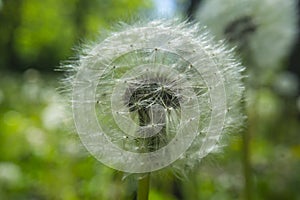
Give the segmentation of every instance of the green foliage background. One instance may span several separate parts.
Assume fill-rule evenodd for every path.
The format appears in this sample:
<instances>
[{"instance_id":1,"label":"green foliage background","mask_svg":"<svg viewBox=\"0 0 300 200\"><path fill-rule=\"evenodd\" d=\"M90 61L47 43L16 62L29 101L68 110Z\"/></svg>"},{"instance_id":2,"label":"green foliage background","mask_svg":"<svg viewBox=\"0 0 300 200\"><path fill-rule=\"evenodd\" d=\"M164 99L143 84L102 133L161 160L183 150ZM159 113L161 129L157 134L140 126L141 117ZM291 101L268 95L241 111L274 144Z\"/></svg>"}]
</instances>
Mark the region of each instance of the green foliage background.
<instances>
[{"instance_id":1,"label":"green foliage background","mask_svg":"<svg viewBox=\"0 0 300 200\"><path fill-rule=\"evenodd\" d=\"M59 61L64 60L71 56L74 45L79 45L82 39L95 39L98 34L102 32L112 24L117 21L131 18L151 5L151 1L130 0L91 0L87 1L83 0L66 0L62 1L54 0L46 0L42 1L36 0L12 0L14 1L5 0L0 15L0 36L0 49L1 59L0 64L1 68L12 68L22 70L32 67L40 69L52 68L60 63Z\"/></svg>"},{"instance_id":2,"label":"green foliage background","mask_svg":"<svg viewBox=\"0 0 300 200\"><path fill-rule=\"evenodd\" d=\"M87 153L80 143L72 125L70 111L65 107L67 100L57 91L61 74L53 71L61 61L75 55L71 48L79 45L84 40L96 39L99 32L101 33L112 24L122 19L131 18L151 8L151 1L129 0L42 0L4 0L0 9L0 199L65 199L69 200L84 199L134 199L136 184L133 175L128 175L117 172L101 164ZM250 145L251 174L253 199L280 199L300 200L300 134L299 111L296 106L296 96L283 96L272 88L261 88L254 91L256 95L253 110L249 112L249 118L254 118L249 126L252 130ZM167 170L152 176L150 199L156 200L195 199L215 199L219 200L243 199L244 191L242 137L238 135L229 139L230 143L221 154L210 156L204 159L200 167L180 180Z\"/></svg>"}]
</instances>

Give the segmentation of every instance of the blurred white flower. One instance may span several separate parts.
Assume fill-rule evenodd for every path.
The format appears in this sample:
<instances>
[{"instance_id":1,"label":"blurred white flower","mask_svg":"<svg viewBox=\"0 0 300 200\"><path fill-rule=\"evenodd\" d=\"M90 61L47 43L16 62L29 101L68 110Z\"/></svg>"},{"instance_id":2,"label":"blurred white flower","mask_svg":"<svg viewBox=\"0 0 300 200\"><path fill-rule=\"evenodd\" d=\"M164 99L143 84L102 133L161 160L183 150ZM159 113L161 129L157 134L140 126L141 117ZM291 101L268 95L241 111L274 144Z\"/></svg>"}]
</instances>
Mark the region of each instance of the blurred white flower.
<instances>
[{"instance_id":1,"label":"blurred white flower","mask_svg":"<svg viewBox=\"0 0 300 200\"><path fill-rule=\"evenodd\" d=\"M158 20L152 22L121 26L119 31L113 32L104 40L85 49L79 59L67 67L75 72L73 77L68 78L69 84L72 88L72 98L73 114L77 130L82 142L91 154L105 164L118 170L133 173L143 173L157 170L172 164L173 168L180 168L181 164L192 167L206 155L219 149L223 132L232 132L238 130L243 121L243 116L240 110L240 104L244 88L241 82L243 67L232 57L232 50L228 50L221 42L215 43L208 33L200 28L198 24L190 24L176 20Z\"/></svg>"},{"instance_id":2,"label":"blurred white flower","mask_svg":"<svg viewBox=\"0 0 300 200\"><path fill-rule=\"evenodd\" d=\"M61 125L65 120L66 119L64 107L59 103L57 102L52 102L48 104L48 106L43 110L42 117L43 125L48 129L55 129L60 127Z\"/></svg>"},{"instance_id":3,"label":"blurred white flower","mask_svg":"<svg viewBox=\"0 0 300 200\"><path fill-rule=\"evenodd\" d=\"M237 46L238 53L242 55L247 63L256 67L268 67L272 68L280 66L282 61L288 54L296 36L297 26L297 22L296 1L292 0L225 0L206 0L198 11L197 19L204 24L216 35L218 39L227 39L233 46Z\"/></svg>"},{"instance_id":4,"label":"blurred white flower","mask_svg":"<svg viewBox=\"0 0 300 200\"><path fill-rule=\"evenodd\" d=\"M9 162L0 162L0 183L3 183L9 185L13 185L17 184L20 180L22 175L21 170L19 166L13 163Z\"/></svg>"}]
</instances>

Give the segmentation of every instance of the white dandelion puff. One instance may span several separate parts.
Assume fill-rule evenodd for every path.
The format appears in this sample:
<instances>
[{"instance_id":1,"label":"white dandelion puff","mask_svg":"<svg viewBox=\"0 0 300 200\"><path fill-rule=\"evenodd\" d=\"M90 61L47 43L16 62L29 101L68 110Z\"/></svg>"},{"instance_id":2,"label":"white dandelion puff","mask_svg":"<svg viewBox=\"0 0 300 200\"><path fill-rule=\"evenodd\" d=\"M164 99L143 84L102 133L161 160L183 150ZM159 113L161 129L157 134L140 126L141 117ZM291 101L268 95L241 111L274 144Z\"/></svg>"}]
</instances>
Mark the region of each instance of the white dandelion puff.
<instances>
[{"instance_id":1,"label":"white dandelion puff","mask_svg":"<svg viewBox=\"0 0 300 200\"><path fill-rule=\"evenodd\" d=\"M220 39L226 38L233 46L236 46L239 51L248 63L257 67L270 68L277 68L283 60L288 54L296 36L297 30L297 20L296 1L292 0L227 0L226 3L222 0L206 0L197 12L197 19L203 23Z\"/></svg>"},{"instance_id":2,"label":"white dandelion puff","mask_svg":"<svg viewBox=\"0 0 300 200\"><path fill-rule=\"evenodd\" d=\"M244 88L241 82L243 67L232 57L232 50L228 50L223 43L214 43L210 35L197 24L191 24L177 20L159 20L150 22L133 25L124 25L117 31L112 33L104 40L84 50L78 61L68 66L75 71L74 77L69 79L72 86L72 100L73 114L77 131L83 144L94 157L106 165L118 170L133 173L143 173L158 170L170 165L176 167L183 161L190 166L200 161L203 157L219 148L223 133L238 130L243 120L243 116L240 111L240 104Z\"/></svg>"}]
</instances>

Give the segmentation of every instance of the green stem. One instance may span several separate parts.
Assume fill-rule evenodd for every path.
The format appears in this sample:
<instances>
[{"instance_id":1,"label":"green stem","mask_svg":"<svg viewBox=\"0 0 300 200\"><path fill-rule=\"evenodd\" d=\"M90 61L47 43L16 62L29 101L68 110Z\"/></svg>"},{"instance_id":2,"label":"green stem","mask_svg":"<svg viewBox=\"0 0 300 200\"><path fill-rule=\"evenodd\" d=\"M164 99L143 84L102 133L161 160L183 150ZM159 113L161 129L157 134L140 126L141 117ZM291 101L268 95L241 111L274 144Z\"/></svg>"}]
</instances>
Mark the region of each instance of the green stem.
<instances>
[{"instance_id":1,"label":"green stem","mask_svg":"<svg viewBox=\"0 0 300 200\"><path fill-rule=\"evenodd\" d=\"M142 178L138 180L138 187L137 196L137 200L148 200L149 191L150 179L150 173L146 173L148 174L145 174Z\"/></svg>"},{"instance_id":2,"label":"green stem","mask_svg":"<svg viewBox=\"0 0 300 200\"><path fill-rule=\"evenodd\" d=\"M245 198L246 200L250 200L252 199L251 194L252 187L251 174L251 169L250 152L250 135L251 131L249 130L247 130L243 135L243 146L244 168L244 175L245 183L244 181L245 191Z\"/></svg>"}]
</instances>

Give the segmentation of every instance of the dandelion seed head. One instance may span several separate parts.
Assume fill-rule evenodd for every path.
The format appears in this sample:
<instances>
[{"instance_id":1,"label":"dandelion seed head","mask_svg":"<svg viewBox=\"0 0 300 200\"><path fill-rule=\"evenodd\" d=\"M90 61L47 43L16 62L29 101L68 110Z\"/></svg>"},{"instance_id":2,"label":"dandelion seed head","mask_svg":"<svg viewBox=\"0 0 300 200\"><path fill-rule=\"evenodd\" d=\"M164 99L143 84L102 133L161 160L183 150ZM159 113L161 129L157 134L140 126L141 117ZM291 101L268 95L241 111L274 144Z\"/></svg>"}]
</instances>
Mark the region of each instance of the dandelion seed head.
<instances>
[{"instance_id":1,"label":"dandelion seed head","mask_svg":"<svg viewBox=\"0 0 300 200\"><path fill-rule=\"evenodd\" d=\"M205 0L197 13L197 19L206 25L211 32L216 35L218 39L225 39L233 46L237 46L237 50L245 59L248 65L250 64L257 67L268 68L276 68L288 54L295 39L297 31L297 22L296 1L292 0L283 1L279 0L229 0L225 3L221 0Z\"/></svg>"},{"instance_id":2,"label":"dandelion seed head","mask_svg":"<svg viewBox=\"0 0 300 200\"><path fill-rule=\"evenodd\" d=\"M124 25L118 30L112 33L105 39L83 50L83 54L71 67L74 71L74 75L68 80L72 86L72 102L73 114L76 128L82 142L90 153L101 162L115 169L132 173L141 173L153 171L169 166L176 168L183 163L191 167L200 161L203 157L219 148L223 134L238 130L243 121L240 109L240 104L244 88L241 81L243 68L234 58L232 50L227 48L222 42L216 43L207 31L201 29L199 24L192 24L178 20L158 20L134 25Z\"/></svg>"}]
</instances>

